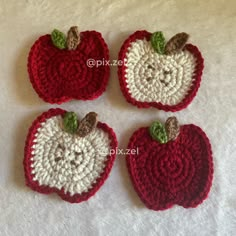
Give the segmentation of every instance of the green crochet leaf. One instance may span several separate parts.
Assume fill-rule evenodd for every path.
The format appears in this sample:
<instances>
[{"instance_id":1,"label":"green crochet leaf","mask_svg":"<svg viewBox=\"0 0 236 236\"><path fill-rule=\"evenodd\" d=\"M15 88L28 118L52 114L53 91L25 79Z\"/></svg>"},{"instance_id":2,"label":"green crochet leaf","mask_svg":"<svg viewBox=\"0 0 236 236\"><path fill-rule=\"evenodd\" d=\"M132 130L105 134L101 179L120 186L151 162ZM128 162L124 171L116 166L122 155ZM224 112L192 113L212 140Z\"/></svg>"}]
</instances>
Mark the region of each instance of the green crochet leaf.
<instances>
[{"instance_id":1,"label":"green crochet leaf","mask_svg":"<svg viewBox=\"0 0 236 236\"><path fill-rule=\"evenodd\" d=\"M54 45L55 46L60 49L65 49L66 47L66 38L65 34L56 29L55 28L51 34L51 38Z\"/></svg>"},{"instance_id":2,"label":"green crochet leaf","mask_svg":"<svg viewBox=\"0 0 236 236\"><path fill-rule=\"evenodd\" d=\"M166 143L167 143L168 139L166 131L164 125L159 122L160 121L157 121L153 122L149 128L149 132L152 138L157 141L163 144Z\"/></svg>"},{"instance_id":3,"label":"green crochet leaf","mask_svg":"<svg viewBox=\"0 0 236 236\"><path fill-rule=\"evenodd\" d=\"M72 134L76 132L78 128L78 118L76 113L72 112L69 112L65 113L65 114L63 118L63 123L65 131L69 133L73 133Z\"/></svg>"},{"instance_id":4,"label":"green crochet leaf","mask_svg":"<svg viewBox=\"0 0 236 236\"><path fill-rule=\"evenodd\" d=\"M165 40L164 36L162 32L156 32L152 34L151 37L151 44L155 51L160 54L164 54L165 44Z\"/></svg>"}]
</instances>

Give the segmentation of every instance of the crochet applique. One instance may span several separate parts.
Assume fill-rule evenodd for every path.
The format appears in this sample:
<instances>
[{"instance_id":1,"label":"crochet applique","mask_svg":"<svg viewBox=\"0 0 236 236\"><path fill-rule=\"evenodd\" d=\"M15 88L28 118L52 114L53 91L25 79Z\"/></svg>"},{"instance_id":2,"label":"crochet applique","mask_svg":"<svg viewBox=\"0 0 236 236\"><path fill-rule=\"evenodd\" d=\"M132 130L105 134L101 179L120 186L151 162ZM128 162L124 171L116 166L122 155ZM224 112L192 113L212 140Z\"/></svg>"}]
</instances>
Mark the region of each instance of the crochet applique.
<instances>
[{"instance_id":1,"label":"crochet applique","mask_svg":"<svg viewBox=\"0 0 236 236\"><path fill-rule=\"evenodd\" d=\"M97 98L105 91L108 81L110 70L109 65L102 65L96 66L96 64L90 65L89 61L96 63L96 61L109 60L109 53L107 45L99 32L93 31L89 31L79 32L77 27L73 25L68 32L67 36L58 30L53 30L50 36L49 34L41 36L33 45L28 56L28 69L29 77L33 87L39 96L46 102L60 104L73 99L82 100L92 100Z\"/></svg>"},{"instance_id":2,"label":"crochet applique","mask_svg":"<svg viewBox=\"0 0 236 236\"><path fill-rule=\"evenodd\" d=\"M145 31L137 31L130 36L124 43L119 54L119 58L122 62L118 68L118 73L121 89L127 101L132 104L140 108L154 107L166 111L178 111L188 106L195 96L199 88L204 64L203 58L197 47L191 44L186 44L189 36L185 33L179 33L166 42L162 32L156 32L152 34L144 30Z\"/></svg>"},{"instance_id":3,"label":"crochet applique","mask_svg":"<svg viewBox=\"0 0 236 236\"><path fill-rule=\"evenodd\" d=\"M170 208L176 204L187 208L196 207L206 199L211 188L213 176L213 162L211 145L206 135L200 127L192 124L179 126L177 119L174 117L170 117L163 126L159 121L155 122L149 127L140 128L133 133L128 145L129 150L135 149L139 151L134 154L131 153L126 156L126 160L129 173L131 179L135 190L140 198L147 207L153 210L164 210Z\"/></svg>"},{"instance_id":4,"label":"crochet applique","mask_svg":"<svg viewBox=\"0 0 236 236\"><path fill-rule=\"evenodd\" d=\"M55 192L64 200L73 203L78 203L86 200L95 194L107 178L113 165L115 158L115 154L110 150L116 150L117 146L117 141L116 136L113 130L105 124L97 121L97 114L93 112L88 113L80 122L75 113L66 111L61 109L51 109L38 117L33 123L29 131L25 146L24 168L25 172L26 184L32 189L38 192L46 194Z\"/></svg>"}]
</instances>

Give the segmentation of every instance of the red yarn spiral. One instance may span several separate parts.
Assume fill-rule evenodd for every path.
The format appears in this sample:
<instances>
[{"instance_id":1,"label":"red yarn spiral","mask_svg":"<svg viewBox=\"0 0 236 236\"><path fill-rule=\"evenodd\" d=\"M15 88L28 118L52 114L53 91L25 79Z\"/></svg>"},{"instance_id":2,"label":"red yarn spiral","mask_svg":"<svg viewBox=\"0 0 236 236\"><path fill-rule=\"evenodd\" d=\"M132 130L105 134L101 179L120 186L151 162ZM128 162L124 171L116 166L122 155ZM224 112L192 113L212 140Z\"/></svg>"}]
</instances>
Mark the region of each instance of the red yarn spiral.
<instances>
[{"instance_id":1,"label":"red yarn spiral","mask_svg":"<svg viewBox=\"0 0 236 236\"><path fill-rule=\"evenodd\" d=\"M80 32L81 37L81 41L76 50L59 49L53 45L50 35L46 35L42 36L35 42L30 51L28 59L28 71L30 80L37 94L46 102L60 104L72 99L83 100L92 100L97 98L105 91L108 81L110 70L109 66L104 65L89 67L87 65L87 60L91 59L95 61L109 60L109 53L107 45L99 32L93 31Z\"/></svg>"},{"instance_id":2,"label":"red yarn spiral","mask_svg":"<svg viewBox=\"0 0 236 236\"><path fill-rule=\"evenodd\" d=\"M153 210L164 210L169 208L176 204L180 205L186 208L195 207L201 203L207 198L211 186L213 177L213 164L211 146L209 140L204 132L198 126L192 125L187 125L181 126L179 136L175 141L171 141L165 144L161 144L151 138L149 134L148 128L140 128L133 134L129 142L128 149L138 149L138 154L130 154L126 157L128 169L133 185L140 198L147 207Z\"/></svg>"}]
</instances>

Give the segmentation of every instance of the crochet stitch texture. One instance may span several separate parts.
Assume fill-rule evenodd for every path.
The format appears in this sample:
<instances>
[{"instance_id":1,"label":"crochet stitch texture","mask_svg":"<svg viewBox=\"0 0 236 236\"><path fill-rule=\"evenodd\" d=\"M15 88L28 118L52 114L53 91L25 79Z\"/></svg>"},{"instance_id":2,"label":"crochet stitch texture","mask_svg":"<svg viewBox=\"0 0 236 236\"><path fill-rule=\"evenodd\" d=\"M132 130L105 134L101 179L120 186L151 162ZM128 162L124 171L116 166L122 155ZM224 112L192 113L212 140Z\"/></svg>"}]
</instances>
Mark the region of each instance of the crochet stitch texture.
<instances>
[{"instance_id":1,"label":"crochet stitch texture","mask_svg":"<svg viewBox=\"0 0 236 236\"><path fill-rule=\"evenodd\" d=\"M72 99L83 100L92 100L98 98L105 90L108 83L110 70L109 66L104 65L89 67L87 65L87 60L91 59L95 61L100 60L109 60L109 53L107 45L99 32L93 31L86 31L80 33L81 40L76 50L58 49L53 43L50 35L41 36L34 44L31 49L28 58L28 69L29 77L33 87L37 93L45 102L61 104Z\"/></svg>"},{"instance_id":2,"label":"crochet stitch texture","mask_svg":"<svg viewBox=\"0 0 236 236\"><path fill-rule=\"evenodd\" d=\"M167 111L177 111L186 107L193 99L197 92L200 85L201 77L204 65L202 55L196 46L189 44L185 45L184 49L180 52L169 55L158 54L152 46L150 40L152 34L144 30L142 31L137 31L130 36L124 43L119 54L119 60L121 60L125 63L118 67L118 73L121 89L127 101L132 104L140 108L153 107Z\"/></svg>"},{"instance_id":3,"label":"crochet stitch texture","mask_svg":"<svg viewBox=\"0 0 236 236\"><path fill-rule=\"evenodd\" d=\"M140 128L134 132L129 142L128 146L129 150L138 149L138 154L128 154L126 158L128 170L135 190L140 198L147 207L153 210L164 210L169 208L176 204L180 205L186 208L192 207L196 207L206 199L211 188L213 176L213 164L211 146L206 134L197 126L192 124L188 125L184 125L180 127L180 133L174 141L170 141L164 144L159 143L151 137L148 127Z\"/></svg>"},{"instance_id":4,"label":"crochet stitch texture","mask_svg":"<svg viewBox=\"0 0 236 236\"><path fill-rule=\"evenodd\" d=\"M108 176L115 160L115 154L110 154L110 150L117 148L117 142L115 134L111 128L104 123L98 122L97 127L85 137L79 137L65 132L62 127L63 125L62 116L67 112L61 109L50 109L49 111L42 114L34 121L29 131L25 147L24 169L25 171L26 184L32 189L41 193L48 194L54 192L58 193L61 198L72 203L78 203L86 200L93 195L102 185Z\"/></svg>"}]
</instances>

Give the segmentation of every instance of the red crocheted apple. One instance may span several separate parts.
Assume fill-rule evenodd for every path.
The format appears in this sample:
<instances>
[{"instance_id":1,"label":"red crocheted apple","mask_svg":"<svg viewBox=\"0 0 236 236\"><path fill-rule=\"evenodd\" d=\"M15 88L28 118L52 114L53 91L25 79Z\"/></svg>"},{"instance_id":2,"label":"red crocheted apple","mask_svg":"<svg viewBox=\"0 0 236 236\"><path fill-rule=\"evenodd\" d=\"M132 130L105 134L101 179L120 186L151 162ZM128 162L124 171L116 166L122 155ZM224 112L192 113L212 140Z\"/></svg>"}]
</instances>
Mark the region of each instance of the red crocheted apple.
<instances>
[{"instance_id":1,"label":"red crocheted apple","mask_svg":"<svg viewBox=\"0 0 236 236\"><path fill-rule=\"evenodd\" d=\"M211 146L209 141L205 133L199 127L192 124L179 127L176 117L171 117L167 119L165 126L159 122L155 122L149 127L143 127L134 132L129 142L128 149L131 150L133 149L138 150L136 154L130 154L126 157L128 169L133 185L140 198L147 207L153 210L165 210L177 204L186 208L195 207L201 203L206 199L211 188L213 175L213 164Z\"/></svg>"},{"instance_id":2,"label":"red crocheted apple","mask_svg":"<svg viewBox=\"0 0 236 236\"><path fill-rule=\"evenodd\" d=\"M181 33L177 34L166 43L162 32L150 33L146 31L137 31L124 42L119 54L119 60L123 61L118 68L118 73L121 89L127 101L132 104L140 108L154 107L166 111L177 111L186 107L193 99L197 92L200 85L201 77L204 65L202 56L197 47L191 44L186 44L189 36L185 33Z\"/></svg>"},{"instance_id":3,"label":"red crocheted apple","mask_svg":"<svg viewBox=\"0 0 236 236\"><path fill-rule=\"evenodd\" d=\"M107 45L99 32L93 31L85 31L79 33L77 27L71 27L66 37L63 33L55 29L50 36L49 34L40 37L31 48L28 59L28 71L30 80L37 94L46 102L59 104L73 99L82 100L90 100L95 99L101 95L105 91L108 81L110 68L106 65L97 66L97 64L91 65L87 65L89 60L93 62L107 60L109 59L109 53Z\"/></svg>"},{"instance_id":4,"label":"red crocheted apple","mask_svg":"<svg viewBox=\"0 0 236 236\"><path fill-rule=\"evenodd\" d=\"M24 167L27 186L36 191L42 193L47 194L55 192L64 200L73 203L78 203L86 200L97 192L109 175L115 159L115 153L110 151L117 149L117 142L115 134L112 129L105 124L97 121L97 114L93 112L89 113L79 122L76 114L72 112L67 112L61 109L51 109L38 117L33 123L29 131L25 147Z\"/></svg>"}]
</instances>

